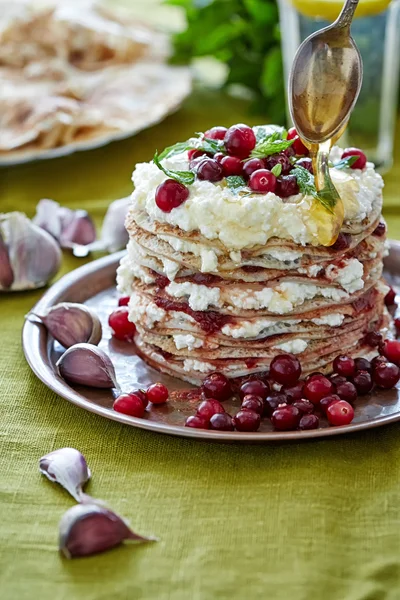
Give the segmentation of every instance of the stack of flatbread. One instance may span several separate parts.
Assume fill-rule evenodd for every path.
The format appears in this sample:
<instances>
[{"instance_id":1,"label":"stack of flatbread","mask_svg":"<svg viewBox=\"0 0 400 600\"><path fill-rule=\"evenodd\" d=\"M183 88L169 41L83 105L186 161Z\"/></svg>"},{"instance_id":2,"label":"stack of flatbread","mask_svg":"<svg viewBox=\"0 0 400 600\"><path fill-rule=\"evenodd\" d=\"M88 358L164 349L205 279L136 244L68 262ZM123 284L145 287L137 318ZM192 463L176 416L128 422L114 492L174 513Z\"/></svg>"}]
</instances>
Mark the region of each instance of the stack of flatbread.
<instances>
[{"instance_id":1,"label":"stack of flatbread","mask_svg":"<svg viewBox=\"0 0 400 600\"><path fill-rule=\"evenodd\" d=\"M94 1L50 1L37 5L24 0L0 0L0 160L19 156L36 155L46 150L73 144L77 145L119 134L129 134L157 121L177 107L190 90L190 79L187 69L167 66L165 62L169 50L166 37L141 24L107 11Z\"/></svg>"}]
</instances>

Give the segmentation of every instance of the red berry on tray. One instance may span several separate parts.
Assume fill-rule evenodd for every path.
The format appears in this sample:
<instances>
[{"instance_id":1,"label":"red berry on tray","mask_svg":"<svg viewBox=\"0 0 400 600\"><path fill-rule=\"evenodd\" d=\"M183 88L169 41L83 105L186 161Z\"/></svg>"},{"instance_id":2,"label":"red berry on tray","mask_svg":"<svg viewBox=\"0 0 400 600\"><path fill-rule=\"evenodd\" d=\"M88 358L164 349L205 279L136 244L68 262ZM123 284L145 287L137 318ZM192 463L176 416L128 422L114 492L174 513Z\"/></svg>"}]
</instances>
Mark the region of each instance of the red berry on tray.
<instances>
[{"instance_id":1,"label":"red berry on tray","mask_svg":"<svg viewBox=\"0 0 400 600\"><path fill-rule=\"evenodd\" d=\"M228 431L233 431L234 427L232 418L229 414L225 413L219 413L221 414L216 414L211 417L210 422L210 428L215 430Z\"/></svg>"},{"instance_id":2,"label":"red berry on tray","mask_svg":"<svg viewBox=\"0 0 400 600\"><path fill-rule=\"evenodd\" d=\"M337 386L347 382L347 381L346 377L344 377L336 373L333 373L333 374L329 376L330 381L332 382L334 386Z\"/></svg>"},{"instance_id":3,"label":"red berry on tray","mask_svg":"<svg viewBox=\"0 0 400 600\"><path fill-rule=\"evenodd\" d=\"M325 413L327 409L332 403L337 402L341 400L340 397L335 394L331 394L331 395L325 397L320 400L319 407Z\"/></svg>"},{"instance_id":4,"label":"red berry on tray","mask_svg":"<svg viewBox=\"0 0 400 600\"><path fill-rule=\"evenodd\" d=\"M214 414L218 414L226 412L221 403L214 399L207 399L200 403L197 409L197 415L208 421L209 421Z\"/></svg>"},{"instance_id":5,"label":"red berry on tray","mask_svg":"<svg viewBox=\"0 0 400 600\"><path fill-rule=\"evenodd\" d=\"M290 140L294 139L294 143L292 144L292 148L293 148L297 155L303 155L307 156L309 154L309 150L307 148L303 143L298 135L297 131L294 127L289 129L287 139Z\"/></svg>"},{"instance_id":6,"label":"red berry on tray","mask_svg":"<svg viewBox=\"0 0 400 600\"><path fill-rule=\"evenodd\" d=\"M399 380L400 376L400 370L398 366L390 362L381 363L376 366L373 372L373 380L377 386L386 389L391 389L396 385Z\"/></svg>"},{"instance_id":7,"label":"red berry on tray","mask_svg":"<svg viewBox=\"0 0 400 600\"><path fill-rule=\"evenodd\" d=\"M129 319L129 311L127 307L122 306L113 311L109 316L108 323L111 328L113 332L113 337L119 340L126 341L132 341L133 338L136 331L135 325Z\"/></svg>"},{"instance_id":8,"label":"red berry on tray","mask_svg":"<svg viewBox=\"0 0 400 600\"><path fill-rule=\"evenodd\" d=\"M345 149L342 155L342 159L352 156L358 156L359 158L352 164L351 168L354 169L364 169L366 165L367 161L367 158L364 152L357 148L351 147Z\"/></svg>"},{"instance_id":9,"label":"red berry on tray","mask_svg":"<svg viewBox=\"0 0 400 600\"><path fill-rule=\"evenodd\" d=\"M206 420L197 415L193 415L188 417L185 422L185 427L188 427L202 429L208 429L209 427L209 422Z\"/></svg>"},{"instance_id":10,"label":"red berry on tray","mask_svg":"<svg viewBox=\"0 0 400 600\"><path fill-rule=\"evenodd\" d=\"M276 188L277 179L274 174L270 171L262 168L253 172L250 176L249 181L249 187L254 191L263 193L274 192Z\"/></svg>"},{"instance_id":11,"label":"red berry on tray","mask_svg":"<svg viewBox=\"0 0 400 600\"><path fill-rule=\"evenodd\" d=\"M283 385L282 390L281 388L281 393L285 394L289 403L292 403L303 398L304 381L299 381L293 385Z\"/></svg>"},{"instance_id":12,"label":"red berry on tray","mask_svg":"<svg viewBox=\"0 0 400 600\"><path fill-rule=\"evenodd\" d=\"M189 196L189 189L184 185L173 179L168 179L157 187L155 195L155 201L158 208L164 212L170 213L175 208L179 207L182 203L186 201Z\"/></svg>"},{"instance_id":13,"label":"red berry on tray","mask_svg":"<svg viewBox=\"0 0 400 600\"><path fill-rule=\"evenodd\" d=\"M394 363L398 366L400 366L400 341L396 340L385 340L381 349L380 350L382 355L386 357L389 361Z\"/></svg>"},{"instance_id":14,"label":"red berry on tray","mask_svg":"<svg viewBox=\"0 0 400 600\"><path fill-rule=\"evenodd\" d=\"M394 320L394 324L396 329L396 333L398 337L400 334L400 318L395 318Z\"/></svg>"},{"instance_id":15,"label":"red berry on tray","mask_svg":"<svg viewBox=\"0 0 400 600\"><path fill-rule=\"evenodd\" d=\"M241 407L242 410L249 410L257 413L261 415L264 410L264 403L263 398L255 395L246 395L243 399Z\"/></svg>"},{"instance_id":16,"label":"red berry on tray","mask_svg":"<svg viewBox=\"0 0 400 600\"><path fill-rule=\"evenodd\" d=\"M391 306L395 304L396 302L396 293L392 286L390 288L385 297L385 302L386 306Z\"/></svg>"},{"instance_id":17,"label":"red berry on tray","mask_svg":"<svg viewBox=\"0 0 400 600\"><path fill-rule=\"evenodd\" d=\"M223 140L225 137L227 130L227 128L222 126L215 126L205 132L204 135L205 138L217 140Z\"/></svg>"},{"instance_id":18,"label":"red berry on tray","mask_svg":"<svg viewBox=\"0 0 400 600\"><path fill-rule=\"evenodd\" d=\"M350 382L346 382L336 386L336 393L341 399L345 400L350 403L354 402L357 398L357 390L354 384Z\"/></svg>"},{"instance_id":19,"label":"red berry on tray","mask_svg":"<svg viewBox=\"0 0 400 600\"><path fill-rule=\"evenodd\" d=\"M127 306L129 303L130 297L128 296L124 296L119 299L118 304L119 307L123 306Z\"/></svg>"},{"instance_id":20,"label":"red berry on tray","mask_svg":"<svg viewBox=\"0 0 400 600\"><path fill-rule=\"evenodd\" d=\"M137 396L133 394L122 394L114 401L113 408L116 411L120 413L139 418L143 417L145 409L142 400Z\"/></svg>"},{"instance_id":21,"label":"red berry on tray","mask_svg":"<svg viewBox=\"0 0 400 600\"><path fill-rule=\"evenodd\" d=\"M149 401L154 404L163 404L168 400L169 394L167 387L160 383L156 383L149 386L146 392Z\"/></svg>"},{"instance_id":22,"label":"red berry on tray","mask_svg":"<svg viewBox=\"0 0 400 600\"><path fill-rule=\"evenodd\" d=\"M306 382L304 388L304 396L314 404L318 404L321 399L334 393L334 386L330 380L326 377L322 375L315 375Z\"/></svg>"},{"instance_id":23,"label":"red berry on tray","mask_svg":"<svg viewBox=\"0 0 400 600\"><path fill-rule=\"evenodd\" d=\"M227 377L221 373L216 372L207 376L204 380L202 386L202 392L206 398L213 398L219 401L224 401L229 399L232 395L232 390L231 385Z\"/></svg>"},{"instance_id":24,"label":"red berry on tray","mask_svg":"<svg viewBox=\"0 0 400 600\"><path fill-rule=\"evenodd\" d=\"M355 362L353 358L349 356L345 355L339 355L334 359L333 364L333 370L341 376L346 377L352 376L355 372Z\"/></svg>"},{"instance_id":25,"label":"red berry on tray","mask_svg":"<svg viewBox=\"0 0 400 600\"><path fill-rule=\"evenodd\" d=\"M256 144L256 137L253 130L249 126L242 124L237 124L228 129L224 138L225 146L228 153L243 159L248 157Z\"/></svg>"},{"instance_id":26,"label":"red berry on tray","mask_svg":"<svg viewBox=\"0 0 400 600\"><path fill-rule=\"evenodd\" d=\"M275 192L279 197L284 198L289 197L295 195L299 193L299 188L296 177L293 175L284 175L277 179Z\"/></svg>"},{"instance_id":27,"label":"red berry on tray","mask_svg":"<svg viewBox=\"0 0 400 600\"><path fill-rule=\"evenodd\" d=\"M319 419L317 415L313 414L306 414L301 417L299 424L299 429L302 430L306 430L317 429L319 426Z\"/></svg>"},{"instance_id":28,"label":"red berry on tray","mask_svg":"<svg viewBox=\"0 0 400 600\"><path fill-rule=\"evenodd\" d=\"M374 357L371 362L371 371L373 372L379 364L388 362L386 358L386 357L379 355L375 357Z\"/></svg>"},{"instance_id":29,"label":"red berry on tray","mask_svg":"<svg viewBox=\"0 0 400 600\"><path fill-rule=\"evenodd\" d=\"M252 395L260 397L264 399L269 395L270 389L268 383L258 379L250 379L242 384L239 391L239 394L242 399L248 395Z\"/></svg>"},{"instance_id":30,"label":"red berry on tray","mask_svg":"<svg viewBox=\"0 0 400 600\"><path fill-rule=\"evenodd\" d=\"M212 158L206 158L201 161L197 167L197 178L200 180L206 180L212 182L216 182L221 180L224 175L222 165L222 160L220 164Z\"/></svg>"},{"instance_id":31,"label":"red berry on tray","mask_svg":"<svg viewBox=\"0 0 400 600\"><path fill-rule=\"evenodd\" d=\"M310 414L314 411L315 407L309 400L305 399L301 399L293 402L293 406L297 408L300 412L302 414Z\"/></svg>"},{"instance_id":32,"label":"red berry on tray","mask_svg":"<svg viewBox=\"0 0 400 600\"><path fill-rule=\"evenodd\" d=\"M293 405L288 405L286 406L277 408L273 413L271 417L271 421L275 429L283 431L295 430L298 426L300 421L301 415L300 411Z\"/></svg>"},{"instance_id":33,"label":"red berry on tray","mask_svg":"<svg viewBox=\"0 0 400 600\"><path fill-rule=\"evenodd\" d=\"M381 334L377 332L369 332L365 337L365 343L370 346L372 347L376 347L377 346L382 342L383 338L382 334Z\"/></svg>"},{"instance_id":34,"label":"red berry on tray","mask_svg":"<svg viewBox=\"0 0 400 600\"><path fill-rule=\"evenodd\" d=\"M355 375L352 380L357 392L360 396L367 394L372 390L373 384L371 374L367 371L360 370Z\"/></svg>"},{"instance_id":35,"label":"red berry on tray","mask_svg":"<svg viewBox=\"0 0 400 600\"><path fill-rule=\"evenodd\" d=\"M287 397L282 394L276 393L276 395L269 396L265 399L264 408L264 414L270 418L273 412L281 406L287 406Z\"/></svg>"},{"instance_id":36,"label":"red berry on tray","mask_svg":"<svg viewBox=\"0 0 400 600\"><path fill-rule=\"evenodd\" d=\"M231 176L241 176L243 173L243 164L240 158L233 156L225 156L220 162L223 172L224 177Z\"/></svg>"},{"instance_id":37,"label":"red berry on tray","mask_svg":"<svg viewBox=\"0 0 400 600\"><path fill-rule=\"evenodd\" d=\"M259 413L249 410L241 410L234 416L233 421L234 425L238 431L245 432L249 432L256 431L260 428L261 418Z\"/></svg>"},{"instance_id":38,"label":"red berry on tray","mask_svg":"<svg viewBox=\"0 0 400 600\"><path fill-rule=\"evenodd\" d=\"M294 355L288 354L282 354L277 356L271 361L270 368L270 375L274 381L283 385L294 385L299 379L301 375L301 366L299 360Z\"/></svg>"},{"instance_id":39,"label":"red berry on tray","mask_svg":"<svg viewBox=\"0 0 400 600\"><path fill-rule=\"evenodd\" d=\"M265 169L265 163L263 159L258 158L254 158L247 161L243 164L243 171L244 175L248 178L252 175L253 172L260 170Z\"/></svg>"},{"instance_id":40,"label":"red berry on tray","mask_svg":"<svg viewBox=\"0 0 400 600\"><path fill-rule=\"evenodd\" d=\"M355 359L355 365L356 371L371 371L371 365L370 361L364 358L360 357L359 357Z\"/></svg>"},{"instance_id":41,"label":"red berry on tray","mask_svg":"<svg viewBox=\"0 0 400 600\"><path fill-rule=\"evenodd\" d=\"M129 392L129 395L133 395L139 397L143 404L144 408L146 408L148 404L148 401L147 396L144 390L140 389L136 389Z\"/></svg>"},{"instance_id":42,"label":"red berry on tray","mask_svg":"<svg viewBox=\"0 0 400 600\"><path fill-rule=\"evenodd\" d=\"M328 420L331 425L338 426L347 425L351 423L354 417L354 410L352 406L346 400L341 400L332 403L327 407L326 412Z\"/></svg>"}]
</instances>

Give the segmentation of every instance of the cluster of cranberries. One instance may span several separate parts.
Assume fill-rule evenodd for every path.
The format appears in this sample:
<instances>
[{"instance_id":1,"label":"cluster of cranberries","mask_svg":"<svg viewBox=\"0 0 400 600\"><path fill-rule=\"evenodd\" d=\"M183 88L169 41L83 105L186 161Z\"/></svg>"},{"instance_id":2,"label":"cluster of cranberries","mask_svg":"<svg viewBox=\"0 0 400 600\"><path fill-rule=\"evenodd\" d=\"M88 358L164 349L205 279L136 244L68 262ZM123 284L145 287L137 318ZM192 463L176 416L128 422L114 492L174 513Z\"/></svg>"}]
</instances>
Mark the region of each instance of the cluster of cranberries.
<instances>
[{"instance_id":1,"label":"cluster of cranberries","mask_svg":"<svg viewBox=\"0 0 400 600\"><path fill-rule=\"evenodd\" d=\"M129 393L121 394L115 401L113 405L113 409L118 412L134 417L141 418L144 416L145 410L149 402L155 405L163 404L168 401L169 394L168 389L162 383L156 383L149 386L146 390L140 389L134 390Z\"/></svg>"},{"instance_id":2,"label":"cluster of cranberries","mask_svg":"<svg viewBox=\"0 0 400 600\"><path fill-rule=\"evenodd\" d=\"M189 427L229 431L235 430L248 432L259 430L262 417L268 417L276 430L287 431L299 429L306 430L318 428L321 414L326 416L330 424L337 426L350 424L354 417L354 410L352 405L358 397L369 393L375 384L378 388L389 389L395 386L400 378L400 342L395 340L387 340L380 345L380 354L370 362L363 358L354 359L344 355L337 356L333 364L333 374L328 377L320 373L312 373L305 380L301 380L301 364L295 356L288 354L276 356L271 362L268 380L260 378L249 379L242 384L239 390L239 396L242 402L240 409L234 416L229 415L221 403L234 395L229 380L221 373L210 374L204 381L202 387L203 400L198 407L196 414L187 418L185 426Z\"/></svg>"},{"instance_id":3,"label":"cluster of cranberries","mask_svg":"<svg viewBox=\"0 0 400 600\"><path fill-rule=\"evenodd\" d=\"M111 313L108 320L108 323L112 331L113 337L121 341L132 341L136 331L135 324L129 321L129 311L128 309L129 297L120 297L118 304L118 308Z\"/></svg>"},{"instance_id":4,"label":"cluster of cranberries","mask_svg":"<svg viewBox=\"0 0 400 600\"><path fill-rule=\"evenodd\" d=\"M312 161L308 157L309 151L299 137L295 128L291 128L288 133L287 140L293 140L292 146L283 151L264 158L250 158L250 154L256 145L256 137L252 128L243 124L237 124L228 129L220 126L215 127L205 132L204 138L223 141L224 152L218 152L213 155L201 150L190 150L188 154L190 170L195 173L198 179L213 182L217 182L228 176L242 176L251 190L261 193L272 192L283 198L300 193L296 177L289 172L296 166L301 166L313 173ZM173 179L167 179L156 189L155 200L157 205L163 212L169 212L183 203L189 197L189 190L185 185ZM350 156L360 156L351 168L363 169L367 161L365 154L361 150L354 148L348 148L343 154L343 158ZM281 165L281 175L277 178L271 170L277 165ZM301 157L296 161L292 160L294 156Z\"/></svg>"}]
</instances>

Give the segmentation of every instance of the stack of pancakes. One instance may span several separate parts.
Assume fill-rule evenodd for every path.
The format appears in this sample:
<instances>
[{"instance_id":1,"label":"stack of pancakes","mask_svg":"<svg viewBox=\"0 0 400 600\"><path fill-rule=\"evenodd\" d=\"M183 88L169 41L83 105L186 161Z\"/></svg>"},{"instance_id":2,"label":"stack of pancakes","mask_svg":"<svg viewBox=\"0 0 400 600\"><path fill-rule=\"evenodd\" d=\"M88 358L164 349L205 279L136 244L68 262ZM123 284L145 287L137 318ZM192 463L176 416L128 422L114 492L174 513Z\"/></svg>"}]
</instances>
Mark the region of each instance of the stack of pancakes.
<instances>
[{"instance_id":1,"label":"stack of pancakes","mask_svg":"<svg viewBox=\"0 0 400 600\"><path fill-rule=\"evenodd\" d=\"M381 279L386 240L381 228L375 231L381 220L382 195L380 194L369 213L362 221L346 221L342 228L339 242L333 247L296 243L288 239L270 237L265 244L234 251L223 244L220 239L208 239L197 230L185 231L177 226L156 220L134 202L127 219L127 228L130 238L127 254L122 260L118 273L119 290L131 297L129 305L130 318L137 326L136 344L138 353L155 369L198 385L208 373L219 371L231 378L267 371L272 358L278 354L293 353L300 359L304 375L314 371L329 372L334 358L339 354L369 357L377 353L365 340L368 331L386 332L391 320L383 302L388 289Z\"/></svg>"}]
</instances>

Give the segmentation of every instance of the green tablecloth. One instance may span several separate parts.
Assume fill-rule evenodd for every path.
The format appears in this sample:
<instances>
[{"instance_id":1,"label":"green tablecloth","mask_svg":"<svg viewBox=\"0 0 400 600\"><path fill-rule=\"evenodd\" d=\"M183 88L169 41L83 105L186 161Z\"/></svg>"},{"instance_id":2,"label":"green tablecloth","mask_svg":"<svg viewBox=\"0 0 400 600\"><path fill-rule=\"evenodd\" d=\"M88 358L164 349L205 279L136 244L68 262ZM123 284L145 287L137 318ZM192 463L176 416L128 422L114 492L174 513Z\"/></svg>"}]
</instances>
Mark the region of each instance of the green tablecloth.
<instances>
[{"instance_id":1,"label":"green tablecloth","mask_svg":"<svg viewBox=\"0 0 400 600\"><path fill-rule=\"evenodd\" d=\"M400 426L392 426L333 440L273 445L248 445L203 443L145 432L100 418L75 407L48 390L32 375L23 357L19 336L25 315L42 292L1 296L0 409L0 599L5 600L211 600L248 600L267 598L278 600L394 600L400 598ZM53 161L39 162L0 171L0 206L3 211L18 209L32 213L39 198L48 196L72 207L88 209L99 221L110 200L130 193L130 175L135 161L150 158L154 150L213 124L248 120L243 102L204 91L190 99L182 110L159 125L131 139L98 150ZM74 446L84 453L94 474L88 492L109 502L112 507L130 520L135 531L159 535L160 543L138 547L123 547L101 556L67 562L57 554L57 530L59 518L73 503L65 492L38 474L38 457L61 446ZM386 211L392 237L400 237L400 212L398 205L399 174L395 168L387 178ZM82 263L65 255L64 272Z\"/></svg>"}]
</instances>

